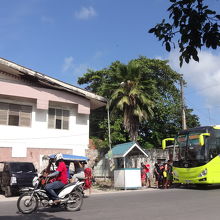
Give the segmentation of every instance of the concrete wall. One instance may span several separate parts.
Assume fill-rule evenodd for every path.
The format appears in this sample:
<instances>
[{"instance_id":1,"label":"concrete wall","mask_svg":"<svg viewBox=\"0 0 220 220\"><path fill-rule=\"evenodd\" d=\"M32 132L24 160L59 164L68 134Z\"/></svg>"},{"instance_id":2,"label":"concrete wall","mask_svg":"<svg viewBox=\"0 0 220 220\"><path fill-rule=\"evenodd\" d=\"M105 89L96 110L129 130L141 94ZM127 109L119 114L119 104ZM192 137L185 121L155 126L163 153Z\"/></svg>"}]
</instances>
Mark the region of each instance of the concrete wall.
<instances>
[{"instance_id":1,"label":"concrete wall","mask_svg":"<svg viewBox=\"0 0 220 220\"><path fill-rule=\"evenodd\" d=\"M149 163L151 168L150 169L151 177L153 177L153 171L154 165L157 161L157 159L163 159L167 161L169 158L170 160L170 150L154 149L150 149L152 150L146 150L147 155L148 153L148 158L147 158L143 156L132 156L126 159L126 167L129 168L140 168L141 166L141 162L148 163ZM111 170L109 160L105 158L102 158L96 165L93 172L95 177L102 178L109 178L113 176L113 172Z\"/></svg>"}]
</instances>

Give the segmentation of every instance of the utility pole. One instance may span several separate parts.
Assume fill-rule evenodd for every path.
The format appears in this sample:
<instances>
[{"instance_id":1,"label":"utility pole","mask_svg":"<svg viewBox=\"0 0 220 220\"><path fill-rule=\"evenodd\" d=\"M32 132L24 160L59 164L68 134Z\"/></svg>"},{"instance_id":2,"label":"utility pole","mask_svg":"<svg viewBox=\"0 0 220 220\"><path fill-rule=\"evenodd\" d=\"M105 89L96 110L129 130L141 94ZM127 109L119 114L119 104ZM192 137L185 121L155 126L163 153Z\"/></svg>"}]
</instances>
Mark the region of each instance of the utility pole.
<instances>
[{"instance_id":1,"label":"utility pole","mask_svg":"<svg viewBox=\"0 0 220 220\"><path fill-rule=\"evenodd\" d=\"M112 150L111 147L111 137L110 124L110 120L109 107L110 107L109 104L110 106L109 101L107 101L107 109L108 123L108 132L109 142L109 146L110 152Z\"/></svg>"},{"instance_id":2,"label":"utility pole","mask_svg":"<svg viewBox=\"0 0 220 220\"><path fill-rule=\"evenodd\" d=\"M108 99L107 104L107 108L108 124L108 128L109 144L109 150L110 148L108 156L109 158L109 166L111 173L112 173L115 167L114 162L113 156L112 153L111 138L110 122L110 114L109 112L110 104ZM111 176L111 180L113 176L112 175L112 174L110 174ZM106 179L106 174L105 177Z\"/></svg>"},{"instance_id":3,"label":"utility pole","mask_svg":"<svg viewBox=\"0 0 220 220\"><path fill-rule=\"evenodd\" d=\"M186 116L185 111L184 98L183 83L183 79L181 79L180 82L181 97L181 105L182 119L182 128L183 130L187 129L186 122Z\"/></svg>"}]
</instances>

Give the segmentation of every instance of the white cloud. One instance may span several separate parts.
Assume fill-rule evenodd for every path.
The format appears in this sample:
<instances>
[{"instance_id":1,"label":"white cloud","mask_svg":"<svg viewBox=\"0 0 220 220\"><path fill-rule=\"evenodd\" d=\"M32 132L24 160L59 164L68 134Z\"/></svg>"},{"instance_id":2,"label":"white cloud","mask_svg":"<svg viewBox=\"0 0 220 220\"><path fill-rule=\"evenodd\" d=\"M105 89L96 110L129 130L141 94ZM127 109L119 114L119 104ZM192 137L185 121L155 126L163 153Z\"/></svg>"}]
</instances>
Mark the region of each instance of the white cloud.
<instances>
[{"instance_id":1,"label":"white cloud","mask_svg":"<svg viewBox=\"0 0 220 220\"><path fill-rule=\"evenodd\" d=\"M97 15L96 11L95 10L92 6L88 7L83 7L79 10L81 11L76 11L75 13L75 17L78 19L82 20L86 20Z\"/></svg>"},{"instance_id":2,"label":"white cloud","mask_svg":"<svg viewBox=\"0 0 220 220\"><path fill-rule=\"evenodd\" d=\"M85 64L80 64L75 67L74 69L74 73L80 76L82 75L80 74L86 73L89 68L88 64L87 64L83 63Z\"/></svg>"},{"instance_id":3,"label":"white cloud","mask_svg":"<svg viewBox=\"0 0 220 220\"><path fill-rule=\"evenodd\" d=\"M220 101L219 97L220 91L220 53L219 55L215 55L209 52L205 52L203 51L199 53L200 62L199 63L194 61L195 60L191 60L189 64L183 64L182 68L179 67L179 56L178 52L171 52L168 58L170 62L169 63L172 68L178 72L184 75L184 79L186 80L188 86L195 88L198 94L203 96L207 105L212 106L216 105L220 105Z\"/></svg>"},{"instance_id":4,"label":"white cloud","mask_svg":"<svg viewBox=\"0 0 220 220\"><path fill-rule=\"evenodd\" d=\"M74 59L71 55L70 57L67 57L64 59L64 63L62 67L62 72L69 73L71 73L76 77L82 76L82 74L87 72L87 69L89 69L89 65L86 63L78 64L74 63Z\"/></svg>"},{"instance_id":5,"label":"white cloud","mask_svg":"<svg viewBox=\"0 0 220 220\"><path fill-rule=\"evenodd\" d=\"M63 63L62 71L65 72L73 69L74 67L74 63L73 62L74 60L72 56L68 57L67 56L64 60L64 65Z\"/></svg>"}]
</instances>

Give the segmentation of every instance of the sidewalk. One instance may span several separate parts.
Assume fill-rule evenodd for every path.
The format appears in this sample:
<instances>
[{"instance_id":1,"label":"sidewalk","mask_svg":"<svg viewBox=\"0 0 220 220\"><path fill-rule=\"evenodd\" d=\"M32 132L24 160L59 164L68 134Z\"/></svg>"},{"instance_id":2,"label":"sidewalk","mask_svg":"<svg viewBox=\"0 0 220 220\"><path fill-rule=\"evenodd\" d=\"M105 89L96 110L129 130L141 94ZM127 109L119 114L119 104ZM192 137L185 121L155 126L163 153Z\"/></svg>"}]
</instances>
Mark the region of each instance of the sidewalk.
<instances>
[{"instance_id":1,"label":"sidewalk","mask_svg":"<svg viewBox=\"0 0 220 220\"><path fill-rule=\"evenodd\" d=\"M92 190L92 194L90 196L98 194L102 194L117 193L135 192L140 191L151 191L156 189L154 188L146 188L136 189L132 189L122 190L116 189L110 188L112 189L103 189L93 188ZM10 197L8 198L1 194L0 197L0 202L13 201L17 201L18 197L19 196ZM85 191L85 196L88 196L88 191L89 190Z\"/></svg>"}]
</instances>

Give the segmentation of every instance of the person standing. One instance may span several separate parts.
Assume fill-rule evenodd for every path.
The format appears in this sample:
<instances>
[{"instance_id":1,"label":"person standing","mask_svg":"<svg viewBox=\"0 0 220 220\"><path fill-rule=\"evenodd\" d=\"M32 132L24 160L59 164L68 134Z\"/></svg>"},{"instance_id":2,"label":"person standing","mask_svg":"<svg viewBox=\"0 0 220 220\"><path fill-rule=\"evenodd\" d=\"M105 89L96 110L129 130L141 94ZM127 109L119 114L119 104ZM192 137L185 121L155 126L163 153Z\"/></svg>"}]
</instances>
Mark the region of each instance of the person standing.
<instances>
[{"instance_id":1,"label":"person standing","mask_svg":"<svg viewBox=\"0 0 220 220\"><path fill-rule=\"evenodd\" d=\"M146 180L146 187L148 183L148 185L149 189L151 186L150 173L150 164L147 163L145 166Z\"/></svg>"},{"instance_id":2,"label":"person standing","mask_svg":"<svg viewBox=\"0 0 220 220\"><path fill-rule=\"evenodd\" d=\"M89 195L91 195L92 187L92 177L93 179L92 174L92 169L88 167L84 169L85 177L85 184L84 189L87 190L88 188L89 192Z\"/></svg>"},{"instance_id":3,"label":"person standing","mask_svg":"<svg viewBox=\"0 0 220 220\"><path fill-rule=\"evenodd\" d=\"M159 175L160 173L159 177L160 176L159 180L159 184L160 188L162 188L163 190L164 186L166 177L166 172L164 171L165 167L165 163L161 162L159 166Z\"/></svg>"},{"instance_id":4,"label":"person standing","mask_svg":"<svg viewBox=\"0 0 220 220\"><path fill-rule=\"evenodd\" d=\"M55 162L57 167L56 171L48 175L47 178L54 177L56 177L55 178L54 182L47 184L46 183L45 189L46 191L49 195L52 200L54 200L54 204L56 204L60 202L60 200L58 196L54 190L60 189L64 187L68 182L67 173L67 169L65 164L63 160L63 155L60 153L55 155Z\"/></svg>"},{"instance_id":5,"label":"person standing","mask_svg":"<svg viewBox=\"0 0 220 220\"><path fill-rule=\"evenodd\" d=\"M146 186L146 168L143 162L141 162L141 179L142 187Z\"/></svg>"},{"instance_id":6,"label":"person standing","mask_svg":"<svg viewBox=\"0 0 220 220\"><path fill-rule=\"evenodd\" d=\"M164 170L165 171L167 176L166 175L164 186L165 190L166 189L170 187L171 187L172 183L173 176L172 165L172 161L170 160L169 159L165 165Z\"/></svg>"},{"instance_id":7,"label":"person standing","mask_svg":"<svg viewBox=\"0 0 220 220\"><path fill-rule=\"evenodd\" d=\"M154 173L156 185L156 188L163 188L163 173L164 165L161 160L158 159L154 166Z\"/></svg>"},{"instance_id":8,"label":"person standing","mask_svg":"<svg viewBox=\"0 0 220 220\"><path fill-rule=\"evenodd\" d=\"M86 162L82 161L74 161L74 169L75 167L74 172L74 174L71 179L71 182L75 182L79 180L77 179L84 180L85 178L84 167Z\"/></svg>"},{"instance_id":9,"label":"person standing","mask_svg":"<svg viewBox=\"0 0 220 220\"><path fill-rule=\"evenodd\" d=\"M154 166L154 174L156 186L156 188L159 188L159 184L160 174L159 164L157 161Z\"/></svg>"}]
</instances>

